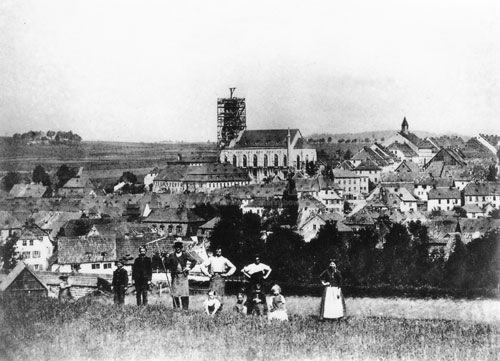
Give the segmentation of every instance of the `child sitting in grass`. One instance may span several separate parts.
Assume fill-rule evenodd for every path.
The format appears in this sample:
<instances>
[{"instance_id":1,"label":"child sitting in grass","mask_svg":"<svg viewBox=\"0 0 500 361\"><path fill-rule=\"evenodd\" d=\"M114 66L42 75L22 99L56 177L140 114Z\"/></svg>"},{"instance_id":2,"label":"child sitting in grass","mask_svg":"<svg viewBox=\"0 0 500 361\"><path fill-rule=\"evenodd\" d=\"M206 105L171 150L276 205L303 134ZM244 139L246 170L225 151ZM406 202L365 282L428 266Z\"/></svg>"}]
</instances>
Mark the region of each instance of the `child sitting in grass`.
<instances>
[{"instance_id":1,"label":"child sitting in grass","mask_svg":"<svg viewBox=\"0 0 500 361\"><path fill-rule=\"evenodd\" d=\"M268 316L269 320L275 319L280 320L288 320L287 310L285 305L286 303L285 298L281 294L281 289L279 285L274 285L271 289L273 294L270 307L270 312Z\"/></svg>"},{"instance_id":2,"label":"child sitting in grass","mask_svg":"<svg viewBox=\"0 0 500 361\"><path fill-rule=\"evenodd\" d=\"M213 316L218 313L221 309L221 303L216 297L216 292L212 290L211 290L207 293L208 297L206 301L204 302L204 306L205 310L208 315Z\"/></svg>"},{"instance_id":3,"label":"child sitting in grass","mask_svg":"<svg viewBox=\"0 0 500 361\"><path fill-rule=\"evenodd\" d=\"M237 313L242 315L246 315L247 313L247 308L243 293L238 293L237 297L237 301L235 307L234 305L233 310Z\"/></svg>"},{"instance_id":4,"label":"child sitting in grass","mask_svg":"<svg viewBox=\"0 0 500 361\"><path fill-rule=\"evenodd\" d=\"M261 284L257 283L254 287L251 300L252 304L252 315L262 316L267 314L267 305L266 298L261 288Z\"/></svg>"}]
</instances>

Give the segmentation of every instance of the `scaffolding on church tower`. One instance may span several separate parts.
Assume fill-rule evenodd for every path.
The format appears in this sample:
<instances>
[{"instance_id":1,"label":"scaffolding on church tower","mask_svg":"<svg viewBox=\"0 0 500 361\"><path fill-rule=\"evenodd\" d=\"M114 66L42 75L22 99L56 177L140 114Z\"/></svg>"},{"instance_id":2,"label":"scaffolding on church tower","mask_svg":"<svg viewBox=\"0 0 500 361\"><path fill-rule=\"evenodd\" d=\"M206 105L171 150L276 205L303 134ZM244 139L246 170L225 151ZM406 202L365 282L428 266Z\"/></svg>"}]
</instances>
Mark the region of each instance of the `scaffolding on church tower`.
<instances>
[{"instance_id":1,"label":"scaffolding on church tower","mask_svg":"<svg viewBox=\"0 0 500 361\"><path fill-rule=\"evenodd\" d=\"M237 98L232 96L236 88L230 88L230 98L218 98L217 103L217 144L219 148L223 148L229 145L230 141L238 136L239 132L246 129L246 107L245 98Z\"/></svg>"}]
</instances>

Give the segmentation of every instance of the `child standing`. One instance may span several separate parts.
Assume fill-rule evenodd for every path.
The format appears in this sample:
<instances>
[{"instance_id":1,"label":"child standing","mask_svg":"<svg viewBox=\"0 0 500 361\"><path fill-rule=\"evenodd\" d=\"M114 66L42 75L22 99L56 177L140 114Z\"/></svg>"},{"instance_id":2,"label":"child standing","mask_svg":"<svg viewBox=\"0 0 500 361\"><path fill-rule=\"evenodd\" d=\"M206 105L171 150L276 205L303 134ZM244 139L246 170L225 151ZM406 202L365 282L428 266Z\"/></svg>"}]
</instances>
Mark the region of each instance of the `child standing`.
<instances>
[{"instance_id":1,"label":"child standing","mask_svg":"<svg viewBox=\"0 0 500 361\"><path fill-rule=\"evenodd\" d=\"M281 289L279 285L274 285L271 290L273 294L270 310L268 317L269 320L275 319L288 321L288 317L286 307L286 302L285 298L281 294Z\"/></svg>"},{"instance_id":2,"label":"child standing","mask_svg":"<svg viewBox=\"0 0 500 361\"><path fill-rule=\"evenodd\" d=\"M221 307L221 302L216 298L216 294L215 291L211 290L207 293L208 297L207 299L204 303L205 313L206 311L207 315L213 316L220 311Z\"/></svg>"}]
</instances>

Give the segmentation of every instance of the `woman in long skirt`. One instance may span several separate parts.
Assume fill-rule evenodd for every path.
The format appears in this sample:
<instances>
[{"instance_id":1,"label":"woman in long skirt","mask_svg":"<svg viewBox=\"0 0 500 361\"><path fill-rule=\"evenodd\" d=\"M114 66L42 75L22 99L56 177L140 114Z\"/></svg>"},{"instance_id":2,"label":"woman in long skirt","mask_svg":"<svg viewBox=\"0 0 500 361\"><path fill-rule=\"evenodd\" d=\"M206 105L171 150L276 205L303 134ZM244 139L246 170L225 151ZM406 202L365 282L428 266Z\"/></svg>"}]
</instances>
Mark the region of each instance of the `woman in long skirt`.
<instances>
[{"instance_id":1,"label":"woman in long skirt","mask_svg":"<svg viewBox=\"0 0 500 361\"><path fill-rule=\"evenodd\" d=\"M321 302L320 319L339 319L345 316L345 301L341 290L342 284L342 278L338 270L334 261L330 261L329 267L320 274L320 279L324 288L323 294Z\"/></svg>"}]
</instances>

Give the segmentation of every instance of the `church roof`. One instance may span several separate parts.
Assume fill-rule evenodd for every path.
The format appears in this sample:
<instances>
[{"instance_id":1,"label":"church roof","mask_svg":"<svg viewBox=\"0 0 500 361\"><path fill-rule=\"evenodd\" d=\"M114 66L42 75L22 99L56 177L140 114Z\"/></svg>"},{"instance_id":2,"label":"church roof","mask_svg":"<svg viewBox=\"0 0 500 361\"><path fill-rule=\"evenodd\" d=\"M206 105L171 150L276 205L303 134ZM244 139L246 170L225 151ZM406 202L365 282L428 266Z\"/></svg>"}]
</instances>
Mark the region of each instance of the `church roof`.
<instances>
[{"instance_id":1,"label":"church roof","mask_svg":"<svg viewBox=\"0 0 500 361\"><path fill-rule=\"evenodd\" d=\"M288 129L269 129L267 130L245 130L235 144L234 148L247 148L251 147L268 148L287 148L287 141ZM290 139L292 142L297 134L302 138L298 129L290 129ZM304 145L302 141L295 146L299 148Z\"/></svg>"}]
</instances>

